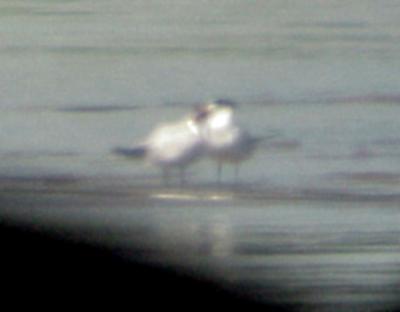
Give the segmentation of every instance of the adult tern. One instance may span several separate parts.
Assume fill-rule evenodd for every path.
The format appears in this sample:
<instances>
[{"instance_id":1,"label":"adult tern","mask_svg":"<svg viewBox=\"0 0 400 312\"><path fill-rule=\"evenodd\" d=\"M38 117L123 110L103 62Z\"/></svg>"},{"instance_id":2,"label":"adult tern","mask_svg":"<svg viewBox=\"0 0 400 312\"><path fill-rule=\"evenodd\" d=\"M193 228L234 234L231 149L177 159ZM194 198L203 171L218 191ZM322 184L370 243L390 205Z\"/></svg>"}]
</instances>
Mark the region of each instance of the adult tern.
<instances>
[{"instance_id":1,"label":"adult tern","mask_svg":"<svg viewBox=\"0 0 400 312\"><path fill-rule=\"evenodd\" d=\"M198 110L192 114L176 122L166 123L155 128L147 137L142 144L132 148L117 148L113 151L120 155L133 158L142 158L146 159L148 163L157 166L161 168L164 182L168 184L170 174L172 170L178 169L181 186L185 181L185 171L188 166L200 158L203 154L205 150L203 135L201 134L203 125L209 112L205 110Z\"/></svg>"},{"instance_id":2,"label":"adult tern","mask_svg":"<svg viewBox=\"0 0 400 312\"><path fill-rule=\"evenodd\" d=\"M235 103L229 100L217 100L208 102L197 110L202 111L206 120L203 127L203 133L208 155L217 162L217 180L219 184L221 180L222 169L223 163L232 163L235 167L235 182L238 178L239 166L241 162L251 157L261 139L251 135L245 130L237 125L234 119L234 111Z\"/></svg>"}]
</instances>

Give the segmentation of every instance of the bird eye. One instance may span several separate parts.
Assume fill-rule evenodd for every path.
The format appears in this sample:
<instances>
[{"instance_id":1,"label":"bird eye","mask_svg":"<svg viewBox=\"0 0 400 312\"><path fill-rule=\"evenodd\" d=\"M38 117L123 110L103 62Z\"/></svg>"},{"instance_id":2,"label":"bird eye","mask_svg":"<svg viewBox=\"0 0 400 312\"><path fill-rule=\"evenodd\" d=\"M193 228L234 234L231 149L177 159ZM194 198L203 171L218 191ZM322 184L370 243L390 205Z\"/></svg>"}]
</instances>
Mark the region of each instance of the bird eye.
<instances>
[{"instance_id":1,"label":"bird eye","mask_svg":"<svg viewBox=\"0 0 400 312\"><path fill-rule=\"evenodd\" d=\"M203 121L208 115L209 114L207 110L201 109L203 110L199 110L195 116L195 120L198 122Z\"/></svg>"},{"instance_id":2,"label":"bird eye","mask_svg":"<svg viewBox=\"0 0 400 312\"><path fill-rule=\"evenodd\" d=\"M236 102L232 101L234 100L226 99L218 99L214 102L217 104L221 106L235 107L237 106Z\"/></svg>"}]
</instances>

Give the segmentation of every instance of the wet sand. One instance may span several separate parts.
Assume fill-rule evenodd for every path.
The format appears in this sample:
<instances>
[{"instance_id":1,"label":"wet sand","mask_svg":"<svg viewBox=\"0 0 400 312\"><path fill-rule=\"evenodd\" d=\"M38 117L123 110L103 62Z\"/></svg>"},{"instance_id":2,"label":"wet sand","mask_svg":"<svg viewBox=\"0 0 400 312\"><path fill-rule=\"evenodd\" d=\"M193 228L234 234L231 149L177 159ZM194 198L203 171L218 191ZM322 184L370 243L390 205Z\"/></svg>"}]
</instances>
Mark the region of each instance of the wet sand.
<instances>
[{"instance_id":1,"label":"wet sand","mask_svg":"<svg viewBox=\"0 0 400 312\"><path fill-rule=\"evenodd\" d=\"M163 187L157 180L142 180L114 177L43 176L35 178L3 177L0 181L1 206L0 212L3 222L39 232L48 233L59 239L90 244L111 250L126 259L139 260L157 267L168 268L211 280L259 301L310 310L342 311L364 311L367 307L371 311L390 310L397 304L400 263L400 232L398 228L400 196L394 195L351 193L325 190L289 189L243 184L221 185L211 184Z\"/></svg>"}]
</instances>

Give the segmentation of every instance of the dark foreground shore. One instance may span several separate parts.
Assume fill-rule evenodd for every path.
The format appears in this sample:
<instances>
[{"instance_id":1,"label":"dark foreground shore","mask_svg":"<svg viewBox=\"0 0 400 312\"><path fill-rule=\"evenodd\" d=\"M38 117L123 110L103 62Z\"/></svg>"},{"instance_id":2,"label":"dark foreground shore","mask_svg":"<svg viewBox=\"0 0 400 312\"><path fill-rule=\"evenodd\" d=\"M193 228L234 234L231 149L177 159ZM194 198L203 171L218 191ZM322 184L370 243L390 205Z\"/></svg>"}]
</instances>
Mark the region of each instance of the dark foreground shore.
<instances>
[{"instance_id":1,"label":"dark foreground shore","mask_svg":"<svg viewBox=\"0 0 400 312\"><path fill-rule=\"evenodd\" d=\"M152 198L164 198L162 194L180 194L178 201L194 191L159 188L158 192L153 188L142 186L117 188L116 183L99 183L91 179L52 176L35 178L19 177L3 177L0 181L0 235L2 239L2 264L6 271L2 281L7 284L6 297L17 293L29 300L12 305L33 307L74 306L96 308L106 307L135 309L170 308L184 310L191 308L207 309L212 308L283 311L292 311L294 307L288 304L282 304L260 301L245 289L224 283L221 278L204 270L197 270L184 260L171 256L176 250L169 252L161 248L162 242L145 242L151 237L151 233L141 229L140 222L132 225L128 233L121 233L118 225L102 220L102 209L117 210L122 207L139 208L147 206ZM184 255L183 249L179 254Z\"/></svg>"},{"instance_id":2,"label":"dark foreground shore","mask_svg":"<svg viewBox=\"0 0 400 312\"><path fill-rule=\"evenodd\" d=\"M7 272L8 293L21 292L25 295L39 293L31 303L43 304L42 296L57 298L59 302L77 302L81 300L91 306L129 304L134 307L144 304L148 307L194 308L232 308L237 307L251 310L296 311L349 311L396 311L400 276L399 239L400 235L396 220L400 220L399 197L395 195L358 194L325 190L283 189L253 185L218 185L162 186L157 182L113 177L90 178L67 176L48 176L44 177L4 177L0 179L0 229L3 242L2 263ZM38 287L39 282L46 286Z\"/></svg>"}]
</instances>

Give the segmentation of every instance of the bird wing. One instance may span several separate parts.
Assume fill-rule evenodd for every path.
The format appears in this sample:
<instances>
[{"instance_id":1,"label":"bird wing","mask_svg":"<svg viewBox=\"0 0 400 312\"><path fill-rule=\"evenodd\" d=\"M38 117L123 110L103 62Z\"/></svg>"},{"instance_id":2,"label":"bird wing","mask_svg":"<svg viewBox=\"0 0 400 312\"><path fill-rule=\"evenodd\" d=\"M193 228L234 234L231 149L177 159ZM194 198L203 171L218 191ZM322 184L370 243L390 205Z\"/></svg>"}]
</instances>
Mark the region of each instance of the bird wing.
<instances>
[{"instance_id":1,"label":"bird wing","mask_svg":"<svg viewBox=\"0 0 400 312\"><path fill-rule=\"evenodd\" d=\"M150 157L163 161L178 161L182 158L185 158L191 154L198 145L200 140L199 136L191 131L185 121L172 124L167 124L156 129L149 137L147 141Z\"/></svg>"},{"instance_id":2,"label":"bird wing","mask_svg":"<svg viewBox=\"0 0 400 312\"><path fill-rule=\"evenodd\" d=\"M146 147L144 146L139 146L131 148L121 147L117 147L112 150L113 152L114 153L118 155L130 158L141 158L145 157L146 153Z\"/></svg>"}]
</instances>

